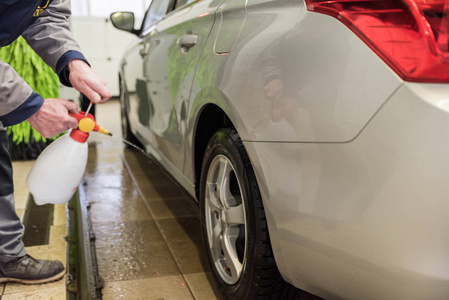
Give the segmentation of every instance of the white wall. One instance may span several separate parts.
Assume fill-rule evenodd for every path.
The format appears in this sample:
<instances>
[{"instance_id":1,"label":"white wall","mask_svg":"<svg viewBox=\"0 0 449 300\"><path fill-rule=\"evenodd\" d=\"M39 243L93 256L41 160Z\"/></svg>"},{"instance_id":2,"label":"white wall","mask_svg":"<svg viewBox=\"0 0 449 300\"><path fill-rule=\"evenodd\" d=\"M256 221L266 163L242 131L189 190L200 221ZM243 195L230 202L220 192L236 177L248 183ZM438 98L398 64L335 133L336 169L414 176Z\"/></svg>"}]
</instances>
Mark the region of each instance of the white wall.
<instances>
[{"instance_id":1,"label":"white wall","mask_svg":"<svg viewBox=\"0 0 449 300\"><path fill-rule=\"evenodd\" d=\"M150 4L151 0L125 0L127 1L119 0L77 0L75 1L71 1L72 11L72 16L79 16L102 17L108 17L112 12L119 11L129 11L134 12L137 18L143 18L145 10Z\"/></svg>"},{"instance_id":2,"label":"white wall","mask_svg":"<svg viewBox=\"0 0 449 300\"><path fill-rule=\"evenodd\" d=\"M145 12L151 1L152 0L78 0L71 2L72 6L72 16L70 19L71 28L76 40L79 42L83 53L93 68L106 82L108 87L114 96L118 96L119 92L118 79L118 71L120 62L125 50L133 38L137 38L134 35L114 28L109 19L109 15L113 12L118 11L132 11L136 17L136 28L139 28ZM78 99L78 93L72 89L61 87L60 92L62 98L74 100Z\"/></svg>"},{"instance_id":3,"label":"white wall","mask_svg":"<svg viewBox=\"0 0 449 300\"><path fill-rule=\"evenodd\" d=\"M126 49L132 40L137 37L133 34L121 31L113 27L109 19L100 17L71 17L71 23L72 31L76 40L79 42L83 53L93 68L106 82L113 95L119 95L118 78L118 71L120 62Z\"/></svg>"}]
</instances>

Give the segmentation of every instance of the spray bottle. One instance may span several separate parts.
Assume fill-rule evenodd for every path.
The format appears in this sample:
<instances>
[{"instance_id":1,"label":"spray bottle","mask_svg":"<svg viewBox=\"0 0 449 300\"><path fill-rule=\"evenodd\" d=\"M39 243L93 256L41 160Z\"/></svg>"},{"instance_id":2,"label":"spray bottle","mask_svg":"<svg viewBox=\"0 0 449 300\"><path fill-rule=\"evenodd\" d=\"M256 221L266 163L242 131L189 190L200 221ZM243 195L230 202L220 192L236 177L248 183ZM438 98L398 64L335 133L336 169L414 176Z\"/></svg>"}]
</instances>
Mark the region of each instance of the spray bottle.
<instances>
[{"instance_id":1,"label":"spray bottle","mask_svg":"<svg viewBox=\"0 0 449 300\"><path fill-rule=\"evenodd\" d=\"M88 152L88 146L86 142L89 136L89 132L94 131L113 136L107 130L95 123L94 117L90 114L86 116L83 111L78 114L68 114L78 120L78 128L74 129L68 134L63 135L48 146L40 155L36 161L27 178L26 183L37 205L41 205L49 203L56 204L61 204L69 201L72 197L82 179L87 164Z\"/></svg>"}]
</instances>

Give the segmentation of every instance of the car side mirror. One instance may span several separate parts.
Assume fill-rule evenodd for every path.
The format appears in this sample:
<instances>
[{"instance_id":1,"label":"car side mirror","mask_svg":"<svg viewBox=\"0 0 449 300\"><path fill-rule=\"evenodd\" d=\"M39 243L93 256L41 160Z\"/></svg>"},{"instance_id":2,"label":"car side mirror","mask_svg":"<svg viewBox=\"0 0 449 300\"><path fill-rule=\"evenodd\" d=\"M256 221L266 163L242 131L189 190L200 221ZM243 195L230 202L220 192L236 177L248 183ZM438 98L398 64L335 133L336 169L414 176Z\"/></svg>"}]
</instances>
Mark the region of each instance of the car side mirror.
<instances>
[{"instance_id":1,"label":"car side mirror","mask_svg":"<svg viewBox=\"0 0 449 300\"><path fill-rule=\"evenodd\" d=\"M134 13L132 12L115 12L110 15L110 19L114 27L118 29L126 31L137 35L138 31L134 29L134 24L135 20Z\"/></svg>"}]
</instances>

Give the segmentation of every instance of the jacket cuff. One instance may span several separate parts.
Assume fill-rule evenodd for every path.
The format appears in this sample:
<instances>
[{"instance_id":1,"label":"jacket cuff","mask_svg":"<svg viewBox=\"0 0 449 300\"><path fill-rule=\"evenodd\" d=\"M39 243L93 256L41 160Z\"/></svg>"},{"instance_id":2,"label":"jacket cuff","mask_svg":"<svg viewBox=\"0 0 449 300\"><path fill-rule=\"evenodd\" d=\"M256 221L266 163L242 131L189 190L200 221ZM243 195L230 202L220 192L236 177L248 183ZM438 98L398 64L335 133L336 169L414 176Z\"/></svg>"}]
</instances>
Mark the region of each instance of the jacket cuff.
<instances>
[{"instance_id":1,"label":"jacket cuff","mask_svg":"<svg viewBox=\"0 0 449 300\"><path fill-rule=\"evenodd\" d=\"M90 66L90 65L82 53L79 52L74 50L70 50L63 54L59 59L56 65L56 72L59 78L61 83L65 85L65 86L72 87L71 82L70 84L69 76L70 72L68 71L67 66L69 62L75 59L79 59L84 61L85 62Z\"/></svg>"},{"instance_id":2,"label":"jacket cuff","mask_svg":"<svg viewBox=\"0 0 449 300\"><path fill-rule=\"evenodd\" d=\"M44 102L44 99L38 94L33 92L28 99L17 108L7 114L0 116L0 120L5 127L15 125L20 123L26 120L33 115L40 109Z\"/></svg>"}]
</instances>

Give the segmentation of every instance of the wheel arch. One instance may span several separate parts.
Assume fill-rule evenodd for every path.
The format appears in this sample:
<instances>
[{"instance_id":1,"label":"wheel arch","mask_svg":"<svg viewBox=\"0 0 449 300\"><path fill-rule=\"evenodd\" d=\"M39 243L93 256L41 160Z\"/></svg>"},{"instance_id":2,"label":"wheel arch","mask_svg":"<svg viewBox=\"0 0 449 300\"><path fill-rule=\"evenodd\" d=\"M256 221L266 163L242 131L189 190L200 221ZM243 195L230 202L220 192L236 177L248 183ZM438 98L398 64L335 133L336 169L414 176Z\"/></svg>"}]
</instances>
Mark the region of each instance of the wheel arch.
<instances>
[{"instance_id":1,"label":"wheel arch","mask_svg":"<svg viewBox=\"0 0 449 300\"><path fill-rule=\"evenodd\" d=\"M214 133L218 130L226 127L235 129L235 126L223 109L212 103L203 106L198 116L195 128L193 140L193 170L195 189L195 194L198 200L199 198L199 185L200 181L202 164L207 145Z\"/></svg>"},{"instance_id":2,"label":"wheel arch","mask_svg":"<svg viewBox=\"0 0 449 300\"><path fill-rule=\"evenodd\" d=\"M237 129L232 121L225 112L225 111L215 104L209 103L202 108L198 116L193 142L194 150L193 156L195 188L195 195L199 201L200 200L201 176L203 159L210 140L218 130L225 128L233 129L238 133ZM273 220L270 210L264 210L267 226L267 233L271 242L271 248L272 254L275 259L278 270L280 275L284 280L289 278L285 264L281 254L281 245L278 236L276 223ZM263 191L263 185L260 191L260 198L265 208L267 191ZM249 153L248 146L251 150L251 144L247 145L243 144L246 152ZM254 178L258 183L259 179L256 173L256 169L254 169ZM252 156L247 156L252 166L253 165ZM291 288L291 284L287 283L283 287ZM293 288L291 293L295 294L295 288ZM291 282L289 279L287 282Z\"/></svg>"},{"instance_id":3,"label":"wheel arch","mask_svg":"<svg viewBox=\"0 0 449 300\"><path fill-rule=\"evenodd\" d=\"M196 94L189 108L189 114L188 118L191 123L188 130L191 134L188 139L192 146L192 153L187 154L186 167L185 172L191 174L193 183L195 188L195 193L196 199L199 199L199 185L201 173L201 166L206 147L213 134L218 130L226 127L235 129L243 140L248 138L249 134L242 117L233 104L237 99L229 99L226 94L216 87L205 87Z\"/></svg>"},{"instance_id":4,"label":"wheel arch","mask_svg":"<svg viewBox=\"0 0 449 300\"><path fill-rule=\"evenodd\" d=\"M198 93L191 105L189 111L189 119L194 121L190 128L191 136L189 140L192 146L191 161L187 161L191 166L196 199L200 199L199 195L200 191L200 183L202 164L207 145L215 132L222 128L234 128L243 140L250 139L249 133L242 120L242 117L229 99L220 91L214 88L204 89ZM253 168L259 185L263 204L264 204L271 241L275 258L279 269L282 275L285 279L289 279L289 277L283 257L276 224L274 217L271 212L272 206L266 185L260 183L265 181L263 172L258 172L257 168ZM254 154L249 156L252 166L260 164L255 150L251 142L244 144L246 152Z\"/></svg>"}]
</instances>

